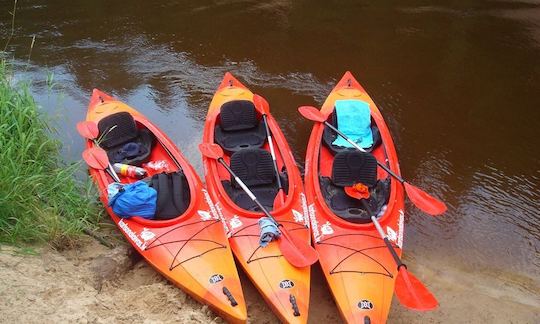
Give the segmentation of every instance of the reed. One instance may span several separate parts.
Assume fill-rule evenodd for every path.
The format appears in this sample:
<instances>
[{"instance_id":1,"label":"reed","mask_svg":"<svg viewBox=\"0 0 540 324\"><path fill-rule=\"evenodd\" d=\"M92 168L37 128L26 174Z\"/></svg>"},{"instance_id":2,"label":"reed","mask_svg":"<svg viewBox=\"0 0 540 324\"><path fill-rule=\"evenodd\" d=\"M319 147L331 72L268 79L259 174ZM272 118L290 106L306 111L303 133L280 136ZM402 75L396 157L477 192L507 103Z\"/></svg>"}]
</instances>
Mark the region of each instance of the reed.
<instances>
[{"instance_id":1,"label":"reed","mask_svg":"<svg viewBox=\"0 0 540 324\"><path fill-rule=\"evenodd\" d=\"M83 182L74 176L81 168L80 163L65 165L60 158L60 142L53 137L54 130L41 113L29 90L29 85L24 83L14 84L6 62L1 60L0 65L0 242L15 244L25 242L48 242L56 246L61 246L72 242L80 233L96 226L102 213L96 202L96 194L89 182Z\"/></svg>"}]
</instances>

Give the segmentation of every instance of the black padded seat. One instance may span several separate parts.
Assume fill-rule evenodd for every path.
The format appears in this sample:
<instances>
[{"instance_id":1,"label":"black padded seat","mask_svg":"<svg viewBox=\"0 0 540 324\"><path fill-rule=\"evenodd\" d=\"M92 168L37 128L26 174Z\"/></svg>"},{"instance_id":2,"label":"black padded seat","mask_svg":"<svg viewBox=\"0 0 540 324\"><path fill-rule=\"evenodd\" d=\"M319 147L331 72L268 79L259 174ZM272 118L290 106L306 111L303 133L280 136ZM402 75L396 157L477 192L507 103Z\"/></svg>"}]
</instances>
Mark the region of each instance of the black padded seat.
<instances>
[{"instance_id":1,"label":"black padded seat","mask_svg":"<svg viewBox=\"0 0 540 324\"><path fill-rule=\"evenodd\" d=\"M220 123L215 125L214 136L215 142L220 145L223 149L229 153L233 153L243 149L261 148L265 142L266 138L266 131L263 123L258 120L254 104L250 101L246 100L237 100L224 103L220 109Z\"/></svg>"},{"instance_id":2,"label":"black padded seat","mask_svg":"<svg viewBox=\"0 0 540 324\"><path fill-rule=\"evenodd\" d=\"M277 181L276 181L271 154L267 151L262 149L244 149L234 153L231 157L231 168L234 172L249 188L255 195L260 203L269 210L273 210L273 203L278 191ZM234 181L222 181L225 190L234 203L244 209L252 211L260 211L259 207L256 205L237 183ZM286 193L288 189L288 180L286 172L282 172L280 176Z\"/></svg>"},{"instance_id":3,"label":"black padded seat","mask_svg":"<svg viewBox=\"0 0 540 324\"><path fill-rule=\"evenodd\" d=\"M190 189L187 179L182 171L178 171L171 173L162 173L154 175L151 179L150 186L154 188L157 192L157 196L156 211L154 219L161 220L165 220L175 218L183 214L189 206L190 202Z\"/></svg>"},{"instance_id":4,"label":"black padded seat","mask_svg":"<svg viewBox=\"0 0 540 324\"><path fill-rule=\"evenodd\" d=\"M348 221L356 223L367 223L371 221L369 215L363 206L362 202L358 199L352 198L345 193L344 187L353 185L357 183L362 183L369 188L370 196L367 200L368 205L375 214L379 213L384 205L387 204L389 197L389 180L385 181L377 181L377 162L374 156L367 152L351 151L348 150L337 153L334 158L331 178L325 177L320 177L320 183L321 191L327 204L336 215Z\"/></svg>"},{"instance_id":5,"label":"black padded seat","mask_svg":"<svg viewBox=\"0 0 540 324\"><path fill-rule=\"evenodd\" d=\"M325 126L322 139L324 144L332 153L334 155L340 152L356 150L355 148L349 148L338 146L332 144L336 139L339 135L327 126ZM370 127L371 127L373 139L373 145L370 147L365 149L366 152L371 152L382 143L382 139L378 128L372 117ZM337 123L337 117L334 111L328 118L328 122L335 127L339 129Z\"/></svg>"},{"instance_id":6,"label":"black padded seat","mask_svg":"<svg viewBox=\"0 0 540 324\"><path fill-rule=\"evenodd\" d=\"M336 154L334 158L332 169L332 180L335 185L343 187L347 186L351 186L357 183L362 183L369 187L373 187L377 181L377 161L373 155L369 153L356 150L352 151L343 151Z\"/></svg>"},{"instance_id":7,"label":"black padded seat","mask_svg":"<svg viewBox=\"0 0 540 324\"><path fill-rule=\"evenodd\" d=\"M139 166L148 160L155 140L154 135L146 129L138 129L136 123L131 115L127 112L120 112L108 116L99 121L98 126L99 132L100 146L105 149L111 163L122 163ZM126 143L135 143L140 147L139 151L136 155L128 157L123 157L122 150Z\"/></svg>"}]
</instances>

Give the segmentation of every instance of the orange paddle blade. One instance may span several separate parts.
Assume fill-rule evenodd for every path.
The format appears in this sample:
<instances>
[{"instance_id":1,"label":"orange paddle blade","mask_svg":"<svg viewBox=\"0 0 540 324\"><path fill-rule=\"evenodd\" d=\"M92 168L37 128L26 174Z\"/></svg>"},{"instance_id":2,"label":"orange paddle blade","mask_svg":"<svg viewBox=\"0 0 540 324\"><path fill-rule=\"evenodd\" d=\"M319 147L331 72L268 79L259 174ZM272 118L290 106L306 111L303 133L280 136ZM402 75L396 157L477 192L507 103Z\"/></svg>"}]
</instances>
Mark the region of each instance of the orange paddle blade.
<instances>
[{"instance_id":1,"label":"orange paddle blade","mask_svg":"<svg viewBox=\"0 0 540 324\"><path fill-rule=\"evenodd\" d=\"M109 160L106 152L102 149L98 147L93 147L83 151L82 156L85 162L92 168L100 170L107 169L109 165Z\"/></svg>"},{"instance_id":2,"label":"orange paddle blade","mask_svg":"<svg viewBox=\"0 0 540 324\"><path fill-rule=\"evenodd\" d=\"M317 262L318 260L318 254L314 248L305 241L289 233L284 227L285 226L280 226L279 228L281 232L278 242L281 251L283 255L291 265L298 268L307 267Z\"/></svg>"},{"instance_id":3,"label":"orange paddle blade","mask_svg":"<svg viewBox=\"0 0 540 324\"><path fill-rule=\"evenodd\" d=\"M437 308L438 304L437 300L432 294L415 276L408 272L405 266L401 266L395 283L395 292L401 304L410 309L421 311L428 311Z\"/></svg>"},{"instance_id":4,"label":"orange paddle blade","mask_svg":"<svg viewBox=\"0 0 540 324\"><path fill-rule=\"evenodd\" d=\"M96 123L89 121L82 121L78 123L77 122L76 128L79 134L84 138L92 140L97 138L99 134L99 131Z\"/></svg>"},{"instance_id":5,"label":"orange paddle blade","mask_svg":"<svg viewBox=\"0 0 540 324\"><path fill-rule=\"evenodd\" d=\"M325 122L327 118L327 117L322 114L318 109L312 106L302 106L298 108L299 113L305 118L316 122Z\"/></svg>"},{"instance_id":6,"label":"orange paddle blade","mask_svg":"<svg viewBox=\"0 0 540 324\"><path fill-rule=\"evenodd\" d=\"M405 182L403 182L407 194L412 203L420 209L426 213L435 216L443 213L448 209L444 203L418 188Z\"/></svg>"}]
</instances>

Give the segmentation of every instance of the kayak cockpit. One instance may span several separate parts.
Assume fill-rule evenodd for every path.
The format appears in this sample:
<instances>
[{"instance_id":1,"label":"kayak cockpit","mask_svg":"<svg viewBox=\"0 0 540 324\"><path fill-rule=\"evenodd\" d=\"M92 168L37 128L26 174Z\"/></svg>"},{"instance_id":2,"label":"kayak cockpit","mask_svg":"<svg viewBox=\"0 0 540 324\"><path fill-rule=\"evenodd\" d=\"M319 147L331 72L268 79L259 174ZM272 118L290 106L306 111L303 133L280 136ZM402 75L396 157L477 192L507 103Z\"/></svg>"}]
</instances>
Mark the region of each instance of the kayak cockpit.
<instances>
[{"instance_id":1,"label":"kayak cockpit","mask_svg":"<svg viewBox=\"0 0 540 324\"><path fill-rule=\"evenodd\" d=\"M370 210L376 215L381 215L385 212L390 196L390 180L387 175L378 172L377 167L376 156L384 155L384 150L380 133L378 128L372 117L368 117L366 125L370 129L371 145L364 148L366 152L361 152L350 145L335 145L339 136L326 125L323 129L321 151L319 159L319 183L322 195L327 205L335 215L348 222L363 224L371 222L370 214L366 209L361 199L365 199ZM335 111L329 115L327 120L335 127L340 129ZM364 193L355 192L358 188L363 188Z\"/></svg>"},{"instance_id":2,"label":"kayak cockpit","mask_svg":"<svg viewBox=\"0 0 540 324\"><path fill-rule=\"evenodd\" d=\"M264 120L252 101L246 100L234 100L224 103L221 107L214 126L214 141L223 148L225 155L223 159L229 163L231 168L239 177L253 192L261 204L269 210L273 210L275 200L280 188L277 180L269 147ZM233 203L244 210L255 212L259 212L260 208L256 204L234 179L231 179L228 173L220 167L221 172L219 172L220 180L224 190ZM276 154L276 164L281 168L279 174L281 183L285 193L288 193L288 178L286 170L277 147Z\"/></svg>"},{"instance_id":3,"label":"kayak cockpit","mask_svg":"<svg viewBox=\"0 0 540 324\"><path fill-rule=\"evenodd\" d=\"M129 112L124 111L111 114L101 119L98 123L99 134L98 139L100 147L106 151L112 166L117 163L129 167L139 167L144 176L136 177L128 172L118 172L121 182L125 184L134 182L140 178L150 187L156 190L155 214L147 220L168 220L176 218L184 214L190 205L191 192L189 183L183 171L178 169L159 140L143 123L137 121Z\"/></svg>"}]
</instances>

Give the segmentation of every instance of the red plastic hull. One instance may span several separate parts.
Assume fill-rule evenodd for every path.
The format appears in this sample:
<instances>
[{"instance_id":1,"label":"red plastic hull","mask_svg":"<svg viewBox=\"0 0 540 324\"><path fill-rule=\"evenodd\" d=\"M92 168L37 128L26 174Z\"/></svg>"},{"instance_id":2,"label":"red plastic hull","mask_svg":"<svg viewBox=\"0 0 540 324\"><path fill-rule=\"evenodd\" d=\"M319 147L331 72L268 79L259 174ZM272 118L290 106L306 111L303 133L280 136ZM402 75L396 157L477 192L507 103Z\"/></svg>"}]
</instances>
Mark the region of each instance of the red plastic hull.
<instances>
[{"instance_id":1,"label":"red plastic hull","mask_svg":"<svg viewBox=\"0 0 540 324\"><path fill-rule=\"evenodd\" d=\"M324 124L318 122L314 126L309 140L305 168L305 186L314 244L319 254L319 260L323 271L343 319L350 323L365 323L368 316L371 323L385 323L391 304L397 270L395 263L373 224L356 224L343 220L332 212L321 193L319 175L330 176L332 168L333 156L322 143ZM399 174L399 166L397 156L390 133L376 105L359 83L355 80L351 73L347 72L331 92L320 110L326 116L334 110L334 101L345 99L358 99L369 103L372 117L380 131L383 143L371 153L380 161L388 165L395 173ZM400 255L403 242L404 214L404 192L402 186L396 181L391 179L390 196L386 211L379 220L383 228L396 245ZM378 168L378 178L383 179L389 175Z\"/></svg>"},{"instance_id":2,"label":"red plastic hull","mask_svg":"<svg viewBox=\"0 0 540 324\"><path fill-rule=\"evenodd\" d=\"M98 90L94 90L89 106L86 120L96 122L113 113L124 111L129 112L134 118L139 127L144 127L151 131L157 139L149 160L165 160L172 171L179 169L164 148L166 147L182 168L190 186L191 202L184 214L171 220L148 220L138 217L120 219L107 205L107 185L113 181L104 170L90 169L90 175L100 190L100 198L109 214L127 240L155 269L198 301L206 304L228 321L234 323L244 323L248 316L241 286L230 248L220 220L210 197L193 168L183 156L170 139L140 113L123 103ZM234 307L223 291L226 286L238 304ZM95 145L90 139L86 144L87 149ZM123 182L133 182L132 178L122 178ZM153 170L147 170L152 176Z\"/></svg>"}]
</instances>

